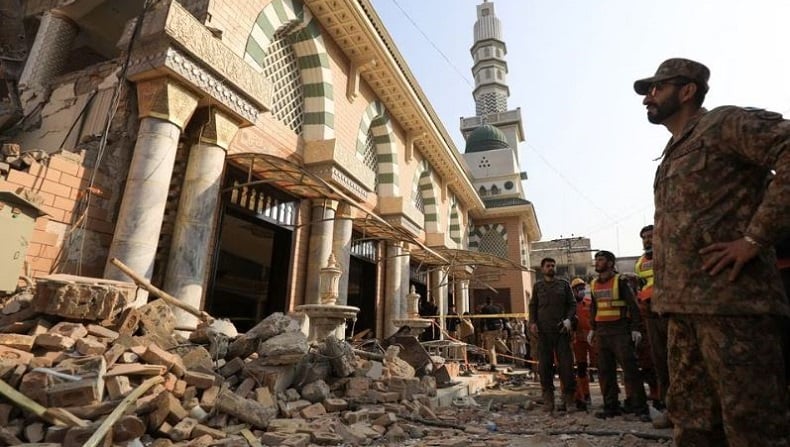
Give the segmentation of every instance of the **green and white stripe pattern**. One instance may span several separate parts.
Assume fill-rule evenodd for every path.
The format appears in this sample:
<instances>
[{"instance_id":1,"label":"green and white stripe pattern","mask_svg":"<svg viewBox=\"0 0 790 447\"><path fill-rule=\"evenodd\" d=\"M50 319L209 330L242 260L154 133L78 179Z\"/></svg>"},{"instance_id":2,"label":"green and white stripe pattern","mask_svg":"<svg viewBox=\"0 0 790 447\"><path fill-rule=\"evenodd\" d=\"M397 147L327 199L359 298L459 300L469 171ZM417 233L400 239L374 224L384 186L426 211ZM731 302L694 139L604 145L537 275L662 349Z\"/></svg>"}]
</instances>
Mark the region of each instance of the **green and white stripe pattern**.
<instances>
[{"instance_id":1,"label":"green and white stripe pattern","mask_svg":"<svg viewBox=\"0 0 790 447\"><path fill-rule=\"evenodd\" d=\"M457 200L455 196L451 194L450 199L449 231L450 237L455 242L460 244L462 242L461 229L461 225L459 216Z\"/></svg>"},{"instance_id":2,"label":"green and white stripe pattern","mask_svg":"<svg viewBox=\"0 0 790 447\"><path fill-rule=\"evenodd\" d=\"M318 22L300 0L274 0L260 12L248 38L244 59L257 69L261 70L266 50L275 39L287 36L297 57L303 83L304 101L304 114L302 135L305 141L325 140L334 138L334 93L332 87L332 75L328 57Z\"/></svg>"},{"instance_id":3,"label":"green and white stripe pattern","mask_svg":"<svg viewBox=\"0 0 790 447\"><path fill-rule=\"evenodd\" d=\"M372 132L375 145L377 165L378 188L377 192L379 196L396 196L400 195L399 186L399 170L397 160L397 150L394 142L392 125L384 106L379 100L370 103L363 114L359 127L356 148L358 157L364 161L368 133Z\"/></svg>"},{"instance_id":4,"label":"green and white stripe pattern","mask_svg":"<svg viewBox=\"0 0 790 447\"><path fill-rule=\"evenodd\" d=\"M423 160L418 182L418 193L422 196L424 205L424 229L426 233L439 233L439 228L438 201L434 186L436 183L431 169L427 162Z\"/></svg>"}]
</instances>

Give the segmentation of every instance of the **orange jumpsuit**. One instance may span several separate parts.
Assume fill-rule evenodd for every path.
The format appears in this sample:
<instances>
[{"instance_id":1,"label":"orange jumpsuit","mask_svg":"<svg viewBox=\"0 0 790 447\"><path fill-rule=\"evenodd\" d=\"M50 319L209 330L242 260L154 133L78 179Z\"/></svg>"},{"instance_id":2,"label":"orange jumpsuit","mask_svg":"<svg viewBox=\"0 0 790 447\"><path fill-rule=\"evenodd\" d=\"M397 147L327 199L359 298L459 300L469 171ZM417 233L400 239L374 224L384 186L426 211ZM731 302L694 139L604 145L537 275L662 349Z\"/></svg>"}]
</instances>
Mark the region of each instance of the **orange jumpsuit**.
<instances>
[{"instance_id":1,"label":"orange jumpsuit","mask_svg":"<svg viewBox=\"0 0 790 447\"><path fill-rule=\"evenodd\" d=\"M590 322L590 309L592 302L590 296L585 296L581 301L577 301L577 305L576 314L578 323L574 335L573 347L574 355L577 368L576 387L574 399L578 402L588 401L590 396L589 383L589 376L587 372L588 365L593 364L597 364L596 352L594 347L587 342L587 338L591 329Z\"/></svg>"}]
</instances>

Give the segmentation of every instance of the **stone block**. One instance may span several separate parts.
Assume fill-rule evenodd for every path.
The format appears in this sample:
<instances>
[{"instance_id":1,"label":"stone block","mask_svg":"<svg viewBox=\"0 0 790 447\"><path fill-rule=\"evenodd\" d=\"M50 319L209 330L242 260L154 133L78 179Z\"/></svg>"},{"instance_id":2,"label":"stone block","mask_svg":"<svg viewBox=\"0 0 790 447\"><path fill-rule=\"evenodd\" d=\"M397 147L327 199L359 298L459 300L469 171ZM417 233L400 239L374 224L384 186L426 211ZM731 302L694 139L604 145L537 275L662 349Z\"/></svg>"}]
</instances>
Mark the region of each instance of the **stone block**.
<instances>
[{"instance_id":1,"label":"stone block","mask_svg":"<svg viewBox=\"0 0 790 447\"><path fill-rule=\"evenodd\" d=\"M172 354L164 350L155 344L150 344L142 354L141 357L144 361L150 364L160 365L165 366L167 371L171 368L175 362L175 355Z\"/></svg>"},{"instance_id":2,"label":"stone block","mask_svg":"<svg viewBox=\"0 0 790 447\"><path fill-rule=\"evenodd\" d=\"M116 400L121 399L127 395L133 390L129 378L126 376L114 376L112 377L108 377L105 381L105 386L110 398Z\"/></svg>"},{"instance_id":3,"label":"stone block","mask_svg":"<svg viewBox=\"0 0 790 447\"><path fill-rule=\"evenodd\" d=\"M159 365L148 365L137 363L131 363L127 364L116 364L106 374L108 377L118 375L147 376L163 375L166 371L166 367Z\"/></svg>"},{"instance_id":4,"label":"stone block","mask_svg":"<svg viewBox=\"0 0 790 447\"><path fill-rule=\"evenodd\" d=\"M348 424L352 424L369 420L369 414L368 410L363 408L363 409L356 411L350 411L343 413L342 417L344 421Z\"/></svg>"},{"instance_id":5,"label":"stone block","mask_svg":"<svg viewBox=\"0 0 790 447\"><path fill-rule=\"evenodd\" d=\"M275 418L270 421L267 430L273 432L295 433L309 429L308 422L301 418Z\"/></svg>"},{"instance_id":6,"label":"stone block","mask_svg":"<svg viewBox=\"0 0 790 447\"><path fill-rule=\"evenodd\" d=\"M313 440L316 444L323 445L339 445L343 443L344 439L339 435L335 433L328 431L317 431L313 433Z\"/></svg>"},{"instance_id":7,"label":"stone block","mask_svg":"<svg viewBox=\"0 0 790 447\"><path fill-rule=\"evenodd\" d=\"M303 408L298 413L304 418L309 420L318 418L322 416L326 415L326 410L321 403L315 403Z\"/></svg>"},{"instance_id":8,"label":"stone block","mask_svg":"<svg viewBox=\"0 0 790 447\"><path fill-rule=\"evenodd\" d=\"M219 368L218 373L225 377L228 377L242 370L246 363L239 357L235 357Z\"/></svg>"},{"instance_id":9,"label":"stone block","mask_svg":"<svg viewBox=\"0 0 790 447\"><path fill-rule=\"evenodd\" d=\"M192 433L194 437L199 437L207 435L214 439L224 439L227 435L224 431L212 428L202 424L197 424L194 428Z\"/></svg>"},{"instance_id":10,"label":"stone block","mask_svg":"<svg viewBox=\"0 0 790 447\"><path fill-rule=\"evenodd\" d=\"M76 348L79 353L83 355L102 355L107 350L107 346L103 343L93 338L86 337L77 339L76 344Z\"/></svg>"},{"instance_id":11,"label":"stone block","mask_svg":"<svg viewBox=\"0 0 790 447\"><path fill-rule=\"evenodd\" d=\"M17 334L8 334L0 333L0 345L23 351L30 352L32 349L35 341L35 337L33 336Z\"/></svg>"},{"instance_id":12,"label":"stone block","mask_svg":"<svg viewBox=\"0 0 790 447\"><path fill-rule=\"evenodd\" d=\"M29 443L40 443L45 438L44 424L40 422L36 422L25 426L24 433L25 437Z\"/></svg>"},{"instance_id":13,"label":"stone block","mask_svg":"<svg viewBox=\"0 0 790 447\"><path fill-rule=\"evenodd\" d=\"M23 376L19 385L18 391L33 400L44 406L48 406L47 389L50 383L48 375L42 372L32 371Z\"/></svg>"},{"instance_id":14,"label":"stone block","mask_svg":"<svg viewBox=\"0 0 790 447\"><path fill-rule=\"evenodd\" d=\"M314 403L321 402L328 398L330 395L330 389L328 385L322 380L317 380L306 385L302 388L301 393L302 397L307 400Z\"/></svg>"},{"instance_id":15,"label":"stone block","mask_svg":"<svg viewBox=\"0 0 790 447\"><path fill-rule=\"evenodd\" d=\"M310 401L303 400L299 400L287 402L281 400L277 402L281 413L287 417L292 417L296 415L304 408L311 405Z\"/></svg>"},{"instance_id":16,"label":"stone block","mask_svg":"<svg viewBox=\"0 0 790 447\"><path fill-rule=\"evenodd\" d=\"M295 369L290 366L275 366L265 365L259 358L248 363L245 369L245 373L256 379L257 383L267 387L275 394L286 391L293 383Z\"/></svg>"},{"instance_id":17,"label":"stone block","mask_svg":"<svg viewBox=\"0 0 790 447\"><path fill-rule=\"evenodd\" d=\"M185 380L178 380L176 381L174 386L172 392L177 398L182 399L186 390L188 386L187 382L183 381Z\"/></svg>"},{"instance_id":18,"label":"stone block","mask_svg":"<svg viewBox=\"0 0 790 447\"><path fill-rule=\"evenodd\" d=\"M186 440L190 438L193 430L198 425L198 421L192 418L186 417L173 426L169 433L169 438L177 442Z\"/></svg>"},{"instance_id":19,"label":"stone block","mask_svg":"<svg viewBox=\"0 0 790 447\"><path fill-rule=\"evenodd\" d=\"M365 377L369 378L373 380L379 380L382 376L384 368L382 363L374 360L369 362L369 367L365 373Z\"/></svg>"},{"instance_id":20,"label":"stone block","mask_svg":"<svg viewBox=\"0 0 790 447\"><path fill-rule=\"evenodd\" d=\"M74 339L58 334L47 333L36 336L35 345L45 349L63 351L71 349L75 345L76 341Z\"/></svg>"},{"instance_id":21,"label":"stone block","mask_svg":"<svg viewBox=\"0 0 790 447\"><path fill-rule=\"evenodd\" d=\"M161 430L162 425L169 421L172 424L176 424L181 420L187 417L188 413L183 407L180 402L172 393L165 391L157 396L153 404L154 408L148 418L148 426L149 430Z\"/></svg>"},{"instance_id":22,"label":"stone block","mask_svg":"<svg viewBox=\"0 0 790 447\"><path fill-rule=\"evenodd\" d=\"M273 337L265 341L260 344L257 351L260 356L260 360L267 365L292 365L298 362L303 356L307 354L309 347L307 341L307 337L300 331L284 333Z\"/></svg>"},{"instance_id":23,"label":"stone block","mask_svg":"<svg viewBox=\"0 0 790 447\"><path fill-rule=\"evenodd\" d=\"M194 386L199 389L207 389L211 387L215 384L215 377L213 374L209 374L196 371L187 370L183 377L184 382L189 385Z\"/></svg>"},{"instance_id":24,"label":"stone block","mask_svg":"<svg viewBox=\"0 0 790 447\"><path fill-rule=\"evenodd\" d=\"M368 397L372 402L379 403L389 403L398 402L400 399L400 393L394 391L390 392L383 392L376 390L368 390Z\"/></svg>"},{"instance_id":25,"label":"stone block","mask_svg":"<svg viewBox=\"0 0 790 447\"><path fill-rule=\"evenodd\" d=\"M132 283L94 278L57 274L37 279L36 292L33 301L33 308L38 312L75 319L94 320L103 320L111 317L118 311L128 306L134 299L137 287Z\"/></svg>"},{"instance_id":26,"label":"stone block","mask_svg":"<svg viewBox=\"0 0 790 447\"><path fill-rule=\"evenodd\" d=\"M292 435L286 440L280 444L281 446L292 447L307 447L311 440L311 435L304 433L297 433Z\"/></svg>"},{"instance_id":27,"label":"stone block","mask_svg":"<svg viewBox=\"0 0 790 447\"><path fill-rule=\"evenodd\" d=\"M119 337L119 333L103 326L94 324L89 324L85 326L89 334L95 336L95 337L107 339L110 341L114 341Z\"/></svg>"},{"instance_id":28,"label":"stone block","mask_svg":"<svg viewBox=\"0 0 790 447\"><path fill-rule=\"evenodd\" d=\"M256 386L256 381L250 377L246 377L242 382L236 389L234 392L242 397L249 397L250 394Z\"/></svg>"},{"instance_id":29,"label":"stone block","mask_svg":"<svg viewBox=\"0 0 790 447\"><path fill-rule=\"evenodd\" d=\"M130 336L137 332L140 322L141 317L139 311L134 308L128 308L123 311L117 319L115 323L115 327L119 335Z\"/></svg>"},{"instance_id":30,"label":"stone block","mask_svg":"<svg viewBox=\"0 0 790 447\"><path fill-rule=\"evenodd\" d=\"M83 325L78 323L65 322L61 322L54 325L47 333L53 334L57 334L77 340L88 335L88 331Z\"/></svg>"},{"instance_id":31,"label":"stone block","mask_svg":"<svg viewBox=\"0 0 790 447\"><path fill-rule=\"evenodd\" d=\"M336 412L345 411L348 407L349 404L346 400L337 398L329 398L322 402L327 412Z\"/></svg>"},{"instance_id":32,"label":"stone block","mask_svg":"<svg viewBox=\"0 0 790 447\"><path fill-rule=\"evenodd\" d=\"M255 398L257 402L264 406L271 407L276 407L277 405L274 398L271 393L269 389L265 387L259 387L255 389Z\"/></svg>"},{"instance_id":33,"label":"stone block","mask_svg":"<svg viewBox=\"0 0 790 447\"><path fill-rule=\"evenodd\" d=\"M60 407L83 406L98 403L102 400L103 390L99 385L99 381L95 379L84 379L76 382L66 382L52 385L47 392L49 406Z\"/></svg>"},{"instance_id":34,"label":"stone block","mask_svg":"<svg viewBox=\"0 0 790 447\"><path fill-rule=\"evenodd\" d=\"M170 305L160 299L156 299L146 304L138 309L140 316L140 324L144 333L149 334L158 334L169 335L173 333L176 323L175 316Z\"/></svg>"},{"instance_id":35,"label":"stone block","mask_svg":"<svg viewBox=\"0 0 790 447\"><path fill-rule=\"evenodd\" d=\"M231 415L258 428L266 429L269 421L277 415L276 410L270 407L266 407L253 400L245 399L227 390L224 390L219 393L216 404L216 408L220 411Z\"/></svg>"},{"instance_id":36,"label":"stone block","mask_svg":"<svg viewBox=\"0 0 790 447\"><path fill-rule=\"evenodd\" d=\"M396 415L388 412L376 418L370 422L374 425L377 425L387 427L396 422L398 419Z\"/></svg>"},{"instance_id":37,"label":"stone block","mask_svg":"<svg viewBox=\"0 0 790 447\"><path fill-rule=\"evenodd\" d=\"M220 387L215 385L204 391L202 395L200 400L200 404L203 408L211 410L215 406L217 398L219 394Z\"/></svg>"},{"instance_id":38,"label":"stone block","mask_svg":"<svg viewBox=\"0 0 790 447\"><path fill-rule=\"evenodd\" d=\"M18 365L27 365L35 357L32 353L9 347L5 346L0 346L0 362L4 362L9 364Z\"/></svg>"}]
</instances>

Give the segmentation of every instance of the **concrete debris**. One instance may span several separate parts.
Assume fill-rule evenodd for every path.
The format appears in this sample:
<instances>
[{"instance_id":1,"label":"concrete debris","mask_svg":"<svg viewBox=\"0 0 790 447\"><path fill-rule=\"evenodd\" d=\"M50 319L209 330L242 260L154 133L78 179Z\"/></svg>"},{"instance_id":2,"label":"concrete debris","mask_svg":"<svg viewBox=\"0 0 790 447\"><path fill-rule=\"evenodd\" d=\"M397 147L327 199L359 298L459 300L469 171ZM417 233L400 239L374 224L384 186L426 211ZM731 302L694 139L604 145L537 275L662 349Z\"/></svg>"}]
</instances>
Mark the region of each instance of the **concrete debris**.
<instances>
[{"instance_id":1,"label":"concrete debris","mask_svg":"<svg viewBox=\"0 0 790 447\"><path fill-rule=\"evenodd\" d=\"M400 416L437 418L435 404L428 396L436 395L435 380L421 380L408 363L398 357L398 346L389 347L383 362L356 356L348 343L331 337L319 343L308 344L298 318L274 313L245 334L235 334L235 329L219 320L203 322L188 340L176 333L172 308L159 298L138 309L128 309L135 295L124 284L64 275L40 280L32 297L12 296L0 302L0 394L0 444L38 443L42 445L79 446L88 441L102 423L148 379L159 378L159 382L133 401L123 415L117 415L107 435L114 444L152 446L247 445L364 445L375 441L400 442L411 437ZM222 356L211 345L218 334L228 340Z\"/></svg>"}]
</instances>

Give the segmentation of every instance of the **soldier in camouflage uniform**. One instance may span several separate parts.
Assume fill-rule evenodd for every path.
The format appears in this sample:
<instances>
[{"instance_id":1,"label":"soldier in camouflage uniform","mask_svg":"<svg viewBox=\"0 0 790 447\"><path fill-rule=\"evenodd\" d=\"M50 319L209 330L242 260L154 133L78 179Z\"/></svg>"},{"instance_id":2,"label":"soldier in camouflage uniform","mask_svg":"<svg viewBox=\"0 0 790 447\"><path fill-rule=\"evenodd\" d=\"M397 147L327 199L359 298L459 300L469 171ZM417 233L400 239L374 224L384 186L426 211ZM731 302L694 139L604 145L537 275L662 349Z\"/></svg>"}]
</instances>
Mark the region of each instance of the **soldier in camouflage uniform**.
<instances>
[{"instance_id":1,"label":"soldier in camouflage uniform","mask_svg":"<svg viewBox=\"0 0 790 447\"><path fill-rule=\"evenodd\" d=\"M685 59L669 59L661 64L654 76L634 82L634 91L643 96L649 122L666 126L672 134L655 177L654 284L652 310L669 316L668 355L670 378L667 403L677 445L788 446L787 393L781 344L781 321L790 311L778 274L773 246L788 230L790 223L790 122L769 111L726 106L708 111L701 107L708 88L709 70L704 65ZM771 184L767 184L772 169L776 174Z\"/></svg>"}]
</instances>

